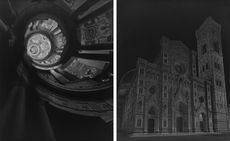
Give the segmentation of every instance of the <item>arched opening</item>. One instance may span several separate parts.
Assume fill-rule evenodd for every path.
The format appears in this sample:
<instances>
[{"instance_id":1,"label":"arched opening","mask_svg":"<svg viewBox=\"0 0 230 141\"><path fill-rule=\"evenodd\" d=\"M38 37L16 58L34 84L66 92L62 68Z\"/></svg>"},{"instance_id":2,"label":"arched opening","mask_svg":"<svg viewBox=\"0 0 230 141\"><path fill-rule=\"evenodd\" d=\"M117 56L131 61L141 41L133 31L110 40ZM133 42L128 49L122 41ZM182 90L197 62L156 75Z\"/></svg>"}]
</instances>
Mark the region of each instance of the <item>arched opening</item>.
<instances>
[{"instance_id":1,"label":"arched opening","mask_svg":"<svg viewBox=\"0 0 230 141\"><path fill-rule=\"evenodd\" d=\"M207 51L207 45L205 43L202 47L202 54L205 54Z\"/></svg>"},{"instance_id":2,"label":"arched opening","mask_svg":"<svg viewBox=\"0 0 230 141\"><path fill-rule=\"evenodd\" d=\"M206 117L205 113L203 111L202 114L201 112L199 116L200 120L200 131L202 132L206 132L207 130Z\"/></svg>"},{"instance_id":3,"label":"arched opening","mask_svg":"<svg viewBox=\"0 0 230 141\"><path fill-rule=\"evenodd\" d=\"M148 114L149 114L148 125L148 131L149 133L153 133L156 132L156 119L157 117L155 108L153 106L149 109Z\"/></svg>"},{"instance_id":4,"label":"arched opening","mask_svg":"<svg viewBox=\"0 0 230 141\"><path fill-rule=\"evenodd\" d=\"M148 132L150 133L154 133L155 129L154 127L155 125L155 119L148 119Z\"/></svg>"},{"instance_id":5,"label":"arched opening","mask_svg":"<svg viewBox=\"0 0 230 141\"><path fill-rule=\"evenodd\" d=\"M217 41L213 43L214 49L214 51L218 53L218 55L220 51L219 46L219 45L218 41Z\"/></svg>"},{"instance_id":6,"label":"arched opening","mask_svg":"<svg viewBox=\"0 0 230 141\"><path fill-rule=\"evenodd\" d=\"M138 109L138 113L141 113L142 111L142 101L139 101L137 105Z\"/></svg>"},{"instance_id":7,"label":"arched opening","mask_svg":"<svg viewBox=\"0 0 230 141\"><path fill-rule=\"evenodd\" d=\"M177 132L183 132L183 117L181 116L179 118L178 116L176 120L177 124Z\"/></svg>"},{"instance_id":8,"label":"arched opening","mask_svg":"<svg viewBox=\"0 0 230 141\"><path fill-rule=\"evenodd\" d=\"M178 105L178 114L176 118L176 131L179 132L185 132L188 127L188 114L187 105L182 102L181 101Z\"/></svg>"}]
</instances>

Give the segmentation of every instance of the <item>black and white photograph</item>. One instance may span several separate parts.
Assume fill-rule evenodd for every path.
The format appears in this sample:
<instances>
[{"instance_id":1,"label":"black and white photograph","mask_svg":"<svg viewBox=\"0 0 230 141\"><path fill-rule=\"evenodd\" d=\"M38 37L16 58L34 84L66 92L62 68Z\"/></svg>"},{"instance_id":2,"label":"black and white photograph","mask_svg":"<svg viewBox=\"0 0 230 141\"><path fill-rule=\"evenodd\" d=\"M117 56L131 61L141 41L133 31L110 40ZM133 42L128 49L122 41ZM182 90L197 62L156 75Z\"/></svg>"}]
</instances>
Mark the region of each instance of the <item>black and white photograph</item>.
<instances>
[{"instance_id":1,"label":"black and white photograph","mask_svg":"<svg viewBox=\"0 0 230 141\"><path fill-rule=\"evenodd\" d=\"M113 63L113 0L1 0L0 3L0 141L113 141L113 136Z\"/></svg>"},{"instance_id":2,"label":"black and white photograph","mask_svg":"<svg viewBox=\"0 0 230 141\"><path fill-rule=\"evenodd\" d=\"M215 0L146 0L141 1L135 0L118 0L117 9L117 76L117 131L117 141L191 141L202 141L206 140L211 141L225 141L230 140L230 86L230 64L230 0L225 0L221 1Z\"/></svg>"}]
</instances>

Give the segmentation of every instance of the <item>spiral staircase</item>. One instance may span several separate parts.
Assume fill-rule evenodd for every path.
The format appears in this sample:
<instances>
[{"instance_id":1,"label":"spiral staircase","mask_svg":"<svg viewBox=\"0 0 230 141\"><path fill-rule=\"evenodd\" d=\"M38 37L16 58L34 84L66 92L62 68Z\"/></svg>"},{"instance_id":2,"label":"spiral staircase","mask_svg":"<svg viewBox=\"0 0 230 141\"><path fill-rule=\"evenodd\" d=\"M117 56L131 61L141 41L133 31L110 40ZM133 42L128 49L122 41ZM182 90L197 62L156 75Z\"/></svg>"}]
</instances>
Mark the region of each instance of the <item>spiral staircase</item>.
<instances>
[{"instance_id":1,"label":"spiral staircase","mask_svg":"<svg viewBox=\"0 0 230 141\"><path fill-rule=\"evenodd\" d=\"M113 0L23 0L19 2L14 0L7 0L13 19L11 24L6 24L1 20L0 24L2 29L6 30L10 35L9 44L12 49L12 53L20 65L22 71L19 73L27 73L29 81L39 93L40 98L46 101L57 108L73 113L101 117L105 120L111 120L112 106L113 65Z\"/></svg>"}]
</instances>

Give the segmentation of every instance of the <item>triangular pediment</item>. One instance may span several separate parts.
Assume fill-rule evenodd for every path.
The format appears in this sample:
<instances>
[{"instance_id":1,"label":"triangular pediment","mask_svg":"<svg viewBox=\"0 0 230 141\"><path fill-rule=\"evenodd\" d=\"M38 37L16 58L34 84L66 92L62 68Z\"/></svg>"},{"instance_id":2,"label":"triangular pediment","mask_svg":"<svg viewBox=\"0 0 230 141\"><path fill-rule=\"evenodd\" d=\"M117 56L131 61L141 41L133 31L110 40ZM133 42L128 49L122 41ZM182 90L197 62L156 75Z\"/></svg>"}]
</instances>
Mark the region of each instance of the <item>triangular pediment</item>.
<instances>
[{"instance_id":1,"label":"triangular pediment","mask_svg":"<svg viewBox=\"0 0 230 141\"><path fill-rule=\"evenodd\" d=\"M201 25L196 32L196 33L199 32L206 31L204 30L216 28L218 29L221 28L221 25L215 21L212 17L207 17L209 18L206 18L204 22L203 21L203 25L202 23Z\"/></svg>"}]
</instances>

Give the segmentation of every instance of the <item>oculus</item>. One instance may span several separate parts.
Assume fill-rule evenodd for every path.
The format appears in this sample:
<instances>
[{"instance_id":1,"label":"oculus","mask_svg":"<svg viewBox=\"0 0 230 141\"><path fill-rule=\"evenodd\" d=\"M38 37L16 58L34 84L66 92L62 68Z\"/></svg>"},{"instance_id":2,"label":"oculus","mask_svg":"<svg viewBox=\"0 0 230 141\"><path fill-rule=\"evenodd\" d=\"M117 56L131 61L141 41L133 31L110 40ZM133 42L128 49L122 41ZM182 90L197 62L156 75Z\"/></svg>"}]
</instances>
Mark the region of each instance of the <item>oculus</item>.
<instances>
[{"instance_id":1,"label":"oculus","mask_svg":"<svg viewBox=\"0 0 230 141\"><path fill-rule=\"evenodd\" d=\"M149 88L149 92L152 94L155 94L156 90L156 87L154 85Z\"/></svg>"},{"instance_id":2,"label":"oculus","mask_svg":"<svg viewBox=\"0 0 230 141\"><path fill-rule=\"evenodd\" d=\"M176 73L180 74L184 74L186 71L185 64L181 63L176 63L174 67Z\"/></svg>"}]
</instances>

